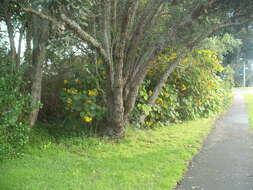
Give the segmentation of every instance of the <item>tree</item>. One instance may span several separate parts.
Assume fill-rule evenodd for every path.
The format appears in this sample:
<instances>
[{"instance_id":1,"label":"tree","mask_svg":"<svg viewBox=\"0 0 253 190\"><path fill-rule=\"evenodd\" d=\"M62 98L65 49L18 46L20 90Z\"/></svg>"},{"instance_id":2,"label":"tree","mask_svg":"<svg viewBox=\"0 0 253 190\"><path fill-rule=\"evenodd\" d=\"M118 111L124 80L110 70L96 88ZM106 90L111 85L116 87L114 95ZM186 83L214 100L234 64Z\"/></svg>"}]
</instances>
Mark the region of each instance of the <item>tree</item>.
<instances>
[{"instance_id":1,"label":"tree","mask_svg":"<svg viewBox=\"0 0 253 190\"><path fill-rule=\"evenodd\" d=\"M42 74L42 69L44 62L45 64L46 56L46 48L47 42L49 38L49 25L48 21L40 19L40 18L35 15L34 15L32 19L32 30L33 42L32 63L32 75L31 80L32 78L31 95L32 99L30 104L35 105L39 103L40 103L41 98ZM39 110L39 106L38 106L32 110L29 118L31 127L34 126L35 122L36 122Z\"/></svg>"},{"instance_id":2,"label":"tree","mask_svg":"<svg viewBox=\"0 0 253 190\"><path fill-rule=\"evenodd\" d=\"M88 0L75 2L63 1L58 1L53 6L57 10L54 15L45 14L28 7L23 7L24 11L32 13L55 24L61 28L66 27L82 40L86 45L97 52L107 65L107 90L108 126L104 133L109 136L122 136L129 114L133 110L136 100L139 88L146 76L147 71L155 57L170 48L177 53L177 57L172 63L166 63L168 67L155 87L153 96L149 99L149 104L153 105L161 89L169 75L173 72L180 60L184 57L200 42L207 37L227 27L238 26L249 23L252 18L252 10L253 2L247 0L239 1L217 0L206 1L188 0L176 1L178 0L125 0L121 1L115 0ZM95 27L96 33L93 32Z\"/></svg>"}]
</instances>

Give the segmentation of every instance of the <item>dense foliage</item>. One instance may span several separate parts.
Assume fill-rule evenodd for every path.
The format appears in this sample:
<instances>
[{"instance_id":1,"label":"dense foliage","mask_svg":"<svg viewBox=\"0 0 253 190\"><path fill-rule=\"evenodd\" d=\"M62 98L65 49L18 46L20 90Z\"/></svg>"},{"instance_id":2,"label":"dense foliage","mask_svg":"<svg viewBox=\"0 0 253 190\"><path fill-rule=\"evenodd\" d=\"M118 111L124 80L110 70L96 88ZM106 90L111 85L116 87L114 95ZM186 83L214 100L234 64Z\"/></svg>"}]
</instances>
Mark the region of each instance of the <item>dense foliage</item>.
<instances>
[{"instance_id":1,"label":"dense foliage","mask_svg":"<svg viewBox=\"0 0 253 190\"><path fill-rule=\"evenodd\" d=\"M30 109L29 102L29 95L24 93L24 89L25 83L23 79L24 73L23 67L16 71L14 63L7 59L2 57L0 61L0 159L11 156L18 155L23 147L28 141L28 135L27 114Z\"/></svg>"},{"instance_id":2,"label":"dense foliage","mask_svg":"<svg viewBox=\"0 0 253 190\"><path fill-rule=\"evenodd\" d=\"M73 116L77 119L79 118L85 123L91 123L93 120L93 124L101 120L105 121L106 113L106 105L104 84L103 80L104 76L101 76L97 73L104 73L105 68L102 61L99 60L92 64L92 61L82 60L85 62L77 63L73 63L72 71L71 75L67 77L62 81L64 85L61 96L64 103L65 103L65 107L69 114Z\"/></svg>"},{"instance_id":3,"label":"dense foliage","mask_svg":"<svg viewBox=\"0 0 253 190\"><path fill-rule=\"evenodd\" d=\"M216 114L227 106L228 106L231 98L230 91L233 84L231 78L232 74L229 68L224 69L214 51L208 50L199 50L183 60L180 67L173 73L166 83L157 100L155 106L151 107L147 105L148 97L152 95L152 91L151 91L154 81L162 68L160 65L160 70L151 70L150 73L150 80L146 82L141 89L139 99L137 105L137 111L148 115L146 122L145 121L146 126L149 126L194 119L202 117L207 117Z\"/></svg>"},{"instance_id":4,"label":"dense foliage","mask_svg":"<svg viewBox=\"0 0 253 190\"><path fill-rule=\"evenodd\" d=\"M224 68L215 51L202 49L194 51L180 63L180 67L170 76L159 95L154 106L150 106L147 102L149 98L153 94L152 89L165 65L161 63L175 59L177 57L176 53L166 54L158 56L156 62L150 63L151 67L149 71L147 79L140 89L136 107L130 118L130 122L138 124L140 115L145 114L147 115L145 126L149 126L165 125L171 123L200 118L216 114L229 104L231 98L230 91L233 85L232 74L229 68ZM92 64L92 61L88 62L87 59L85 63L74 63L73 72L70 76L62 81L64 85L62 91L62 99L68 112L68 115L72 115L72 119L78 119L83 125L88 127L92 125L94 127L106 119L106 105L103 97L105 91L102 78L96 75L98 69L102 73L105 68L102 61L100 60ZM158 64L155 68L151 66Z\"/></svg>"},{"instance_id":5,"label":"dense foliage","mask_svg":"<svg viewBox=\"0 0 253 190\"><path fill-rule=\"evenodd\" d=\"M229 102L229 94L232 84L230 69L222 66L225 56L231 53L241 45L241 41L229 34L222 33L232 27L239 31L242 26L248 29L252 18L252 1L244 0L239 2L223 0L201 1L194 0L184 1L147 0L135 1L131 0L117 1L86 0L82 1L61 0L57 1L21 1L3 1L0 10L0 48L1 52L0 85L0 128L1 155L16 154L21 147L27 142L27 129L36 127L36 121L48 122L55 126L60 126L68 120L74 121L80 125L78 130L89 129L102 129L99 135L118 138L122 137L129 123L149 126L162 125L209 116L218 112ZM60 129L68 134L74 127ZM30 68L24 73L24 66Z\"/></svg>"}]
</instances>

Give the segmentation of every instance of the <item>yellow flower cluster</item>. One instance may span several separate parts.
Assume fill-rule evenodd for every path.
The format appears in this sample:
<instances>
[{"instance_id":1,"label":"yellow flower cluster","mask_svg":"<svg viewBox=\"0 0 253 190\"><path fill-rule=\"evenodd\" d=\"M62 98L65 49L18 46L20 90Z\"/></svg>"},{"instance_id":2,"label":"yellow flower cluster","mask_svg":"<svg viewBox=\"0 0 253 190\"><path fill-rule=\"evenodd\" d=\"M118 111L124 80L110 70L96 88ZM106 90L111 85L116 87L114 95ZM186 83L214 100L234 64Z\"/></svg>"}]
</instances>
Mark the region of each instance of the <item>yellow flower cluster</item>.
<instances>
[{"instance_id":1,"label":"yellow flower cluster","mask_svg":"<svg viewBox=\"0 0 253 190\"><path fill-rule=\"evenodd\" d=\"M68 80L65 80L63 81L65 85L68 84Z\"/></svg>"},{"instance_id":2,"label":"yellow flower cluster","mask_svg":"<svg viewBox=\"0 0 253 190\"><path fill-rule=\"evenodd\" d=\"M78 90L75 90L67 89L67 93L71 94L75 95L73 94L78 94Z\"/></svg>"},{"instance_id":3,"label":"yellow flower cluster","mask_svg":"<svg viewBox=\"0 0 253 190\"><path fill-rule=\"evenodd\" d=\"M148 126L150 126L154 124L154 122L152 121L148 121L144 123Z\"/></svg>"},{"instance_id":4,"label":"yellow flower cluster","mask_svg":"<svg viewBox=\"0 0 253 190\"><path fill-rule=\"evenodd\" d=\"M88 100L84 103L87 104L91 104L93 102L90 100Z\"/></svg>"},{"instance_id":5,"label":"yellow flower cluster","mask_svg":"<svg viewBox=\"0 0 253 190\"><path fill-rule=\"evenodd\" d=\"M175 53L173 53L169 55L163 55L157 56L157 60L163 62L169 62L176 58L177 58L177 54Z\"/></svg>"},{"instance_id":6,"label":"yellow flower cluster","mask_svg":"<svg viewBox=\"0 0 253 190\"><path fill-rule=\"evenodd\" d=\"M189 62L189 58L187 57L183 59L182 62L183 64L187 64Z\"/></svg>"},{"instance_id":7,"label":"yellow flower cluster","mask_svg":"<svg viewBox=\"0 0 253 190\"><path fill-rule=\"evenodd\" d=\"M81 81L79 79L75 79L75 83L79 84Z\"/></svg>"},{"instance_id":8,"label":"yellow flower cluster","mask_svg":"<svg viewBox=\"0 0 253 190\"><path fill-rule=\"evenodd\" d=\"M217 84L213 82L209 82L207 87L208 89L217 87Z\"/></svg>"},{"instance_id":9,"label":"yellow flower cluster","mask_svg":"<svg viewBox=\"0 0 253 190\"><path fill-rule=\"evenodd\" d=\"M197 104L200 104L198 105L202 104L201 100L198 99L197 102Z\"/></svg>"},{"instance_id":10,"label":"yellow flower cluster","mask_svg":"<svg viewBox=\"0 0 253 190\"><path fill-rule=\"evenodd\" d=\"M83 119L83 121L88 123L92 122L93 118L89 116L84 116Z\"/></svg>"},{"instance_id":11,"label":"yellow flower cluster","mask_svg":"<svg viewBox=\"0 0 253 190\"><path fill-rule=\"evenodd\" d=\"M210 50L207 50L203 49L205 50L200 50L199 49L198 54L202 54L200 55L204 54L207 55L211 57L214 55L214 52Z\"/></svg>"},{"instance_id":12,"label":"yellow flower cluster","mask_svg":"<svg viewBox=\"0 0 253 190\"><path fill-rule=\"evenodd\" d=\"M219 62L215 62L217 63L214 63L214 68L216 71L220 71L220 72L224 70L224 68Z\"/></svg>"},{"instance_id":13,"label":"yellow flower cluster","mask_svg":"<svg viewBox=\"0 0 253 190\"><path fill-rule=\"evenodd\" d=\"M218 57L217 56L214 51L208 50L200 50L199 49L198 54L203 55L207 55L210 59L211 57L212 63L213 61L213 66L215 71L220 71L220 72L224 70L224 68L221 64Z\"/></svg>"},{"instance_id":14,"label":"yellow flower cluster","mask_svg":"<svg viewBox=\"0 0 253 190\"><path fill-rule=\"evenodd\" d=\"M187 90L187 87L183 84L181 87L182 92L183 91Z\"/></svg>"},{"instance_id":15,"label":"yellow flower cluster","mask_svg":"<svg viewBox=\"0 0 253 190\"><path fill-rule=\"evenodd\" d=\"M98 93L97 89L92 89L94 90L89 90L88 92L88 96L94 96L98 95Z\"/></svg>"},{"instance_id":16,"label":"yellow flower cluster","mask_svg":"<svg viewBox=\"0 0 253 190\"><path fill-rule=\"evenodd\" d=\"M163 103L163 99L161 98L157 98L156 103Z\"/></svg>"},{"instance_id":17,"label":"yellow flower cluster","mask_svg":"<svg viewBox=\"0 0 253 190\"><path fill-rule=\"evenodd\" d=\"M71 98L68 98L67 101L68 104L72 104L73 102Z\"/></svg>"}]
</instances>

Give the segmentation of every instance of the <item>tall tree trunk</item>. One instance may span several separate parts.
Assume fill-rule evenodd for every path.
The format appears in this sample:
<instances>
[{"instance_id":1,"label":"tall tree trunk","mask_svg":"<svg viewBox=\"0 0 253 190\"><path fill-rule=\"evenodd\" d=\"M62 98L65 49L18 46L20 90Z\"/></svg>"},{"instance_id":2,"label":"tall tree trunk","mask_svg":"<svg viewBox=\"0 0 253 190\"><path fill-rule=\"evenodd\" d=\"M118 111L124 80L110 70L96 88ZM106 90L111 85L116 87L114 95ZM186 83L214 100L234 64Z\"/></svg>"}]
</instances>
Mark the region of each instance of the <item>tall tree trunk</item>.
<instances>
[{"instance_id":1,"label":"tall tree trunk","mask_svg":"<svg viewBox=\"0 0 253 190\"><path fill-rule=\"evenodd\" d=\"M33 16L33 47L32 60L33 68L32 77L31 98L32 96L31 104L34 105L39 104L41 99L42 75L42 71L43 63L45 62L46 52L46 46L49 36L49 25L48 21L42 20L36 16ZM37 105L31 112L30 115L30 127L33 127L37 119L39 108Z\"/></svg>"},{"instance_id":2,"label":"tall tree trunk","mask_svg":"<svg viewBox=\"0 0 253 190\"><path fill-rule=\"evenodd\" d=\"M105 131L105 135L111 137L122 137L124 134L124 129L126 122L124 119L124 109L122 93L123 89L122 86L117 86L113 91L111 95L112 95L111 101L109 103L108 101L109 114L108 123Z\"/></svg>"},{"instance_id":3,"label":"tall tree trunk","mask_svg":"<svg viewBox=\"0 0 253 190\"><path fill-rule=\"evenodd\" d=\"M26 26L27 24L26 31L26 43L25 58L25 62L30 65L31 65L32 55L32 48L31 44L32 40L32 18L31 20L32 15L28 15L27 17L27 21Z\"/></svg>"},{"instance_id":4,"label":"tall tree trunk","mask_svg":"<svg viewBox=\"0 0 253 190\"><path fill-rule=\"evenodd\" d=\"M121 54L118 60L116 57L117 63L115 66L115 70L116 72L111 73L110 67L109 69L108 67L107 74L107 94L108 106L107 104L108 110L108 126L106 127L105 134L106 136L115 137L120 137L124 135L124 128L126 121L125 123L124 116L124 108L123 91L124 87L122 74L123 62L123 54ZM112 74L114 75L113 79L111 78Z\"/></svg>"}]
</instances>

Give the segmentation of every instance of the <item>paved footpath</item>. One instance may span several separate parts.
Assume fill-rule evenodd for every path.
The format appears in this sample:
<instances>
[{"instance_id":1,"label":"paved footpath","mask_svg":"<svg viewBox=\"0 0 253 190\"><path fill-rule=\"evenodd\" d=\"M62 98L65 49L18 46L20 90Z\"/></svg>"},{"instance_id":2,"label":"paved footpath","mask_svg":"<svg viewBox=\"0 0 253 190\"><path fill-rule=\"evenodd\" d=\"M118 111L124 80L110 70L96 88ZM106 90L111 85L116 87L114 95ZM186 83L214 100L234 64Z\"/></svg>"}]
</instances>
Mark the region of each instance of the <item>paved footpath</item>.
<instances>
[{"instance_id":1,"label":"paved footpath","mask_svg":"<svg viewBox=\"0 0 253 190\"><path fill-rule=\"evenodd\" d=\"M246 112L246 108L241 91L237 91L234 99L234 103L227 113L217 121L214 129L207 139L201 152L196 156L194 158L185 177L178 186L176 190L193 190L191 189L200 190L253 190L253 136L251 130L250 132L248 117Z\"/></svg>"}]
</instances>

